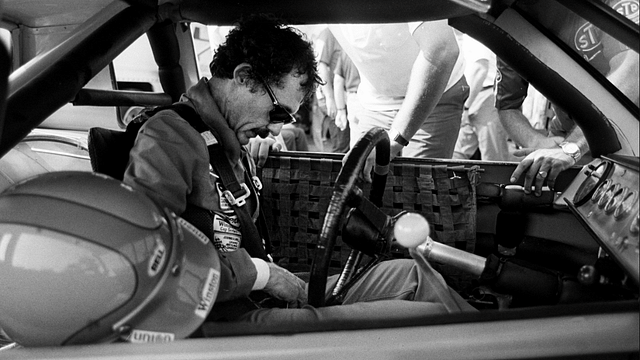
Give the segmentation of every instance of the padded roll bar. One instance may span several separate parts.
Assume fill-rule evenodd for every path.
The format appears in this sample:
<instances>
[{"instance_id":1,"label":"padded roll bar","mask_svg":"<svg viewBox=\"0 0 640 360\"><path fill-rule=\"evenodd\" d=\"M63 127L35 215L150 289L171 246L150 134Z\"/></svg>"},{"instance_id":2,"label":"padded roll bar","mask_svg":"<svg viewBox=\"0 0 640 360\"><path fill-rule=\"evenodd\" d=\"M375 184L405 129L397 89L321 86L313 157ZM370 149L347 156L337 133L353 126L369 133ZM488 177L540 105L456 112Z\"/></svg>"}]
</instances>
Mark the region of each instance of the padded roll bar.
<instances>
[{"instance_id":1,"label":"padded roll bar","mask_svg":"<svg viewBox=\"0 0 640 360\"><path fill-rule=\"evenodd\" d=\"M10 77L10 87L11 93L7 99L6 118L11 120L12 127L3 126L0 135L0 157L4 155L31 131L49 116L65 104L73 100L80 89L96 74L105 67L120 53L156 23L155 10L147 7L132 6L122 10L105 20L105 14L99 14L90 19L65 41L45 54L52 61L40 70L25 63L22 70L14 72ZM39 99L36 107L32 99ZM118 39L118 41L105 41L105 39ZM43 59L39 56L35 61ZM65 51L70 47L71 51Z\"/></svg>"},{"instance_id":2,"label":"padded roll bar","mask_svg":"<svg viewBox=\"0 0 640 360\"><path fill-rule=\"evenodd\" d=\"M85 105L96 106L158 106L169 105L173 103L171 96L169 94L134 91L116 90L81 89L76 96L72 103L77 106Z\"/></svg>"}]
</instances>

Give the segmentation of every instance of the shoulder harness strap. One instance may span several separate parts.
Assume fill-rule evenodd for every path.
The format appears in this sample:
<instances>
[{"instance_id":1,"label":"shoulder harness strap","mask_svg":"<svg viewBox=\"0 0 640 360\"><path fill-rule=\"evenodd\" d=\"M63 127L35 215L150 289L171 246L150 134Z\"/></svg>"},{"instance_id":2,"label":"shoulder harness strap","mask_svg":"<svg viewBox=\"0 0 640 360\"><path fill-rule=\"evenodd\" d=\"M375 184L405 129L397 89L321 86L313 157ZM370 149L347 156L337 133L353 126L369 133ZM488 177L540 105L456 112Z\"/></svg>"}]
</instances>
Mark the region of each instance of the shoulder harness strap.
<instances>
[{"instance_id":1,"label":"shoulder harness strap","mask_svg":"<svg viewBox=\"0 0 640 360\"><path fill-rule=\"evenodd\" d=\"M241 227L244 231L242 245L252 257L258 257L268 261L266 248L270 250L270 243L268 239L268 233L262 231L265 238L265 244L263 244L262 237L248 210L244 205L251 192L249 188L245 183L238 180L222 148L208 126L202 120L195 110L189 105L177 103L167 106L162 106L146 111L144 115L146 118L140 122L138 129L145 120L163 110L173 110L203 136L208 148L211 166L216 170L225 189L223 194L234 210L239 220ZM254 185L255 179L249 183L258 198L258 193ZM260 208L259 217L263 216Z\"/></svg>"}]
</instances>

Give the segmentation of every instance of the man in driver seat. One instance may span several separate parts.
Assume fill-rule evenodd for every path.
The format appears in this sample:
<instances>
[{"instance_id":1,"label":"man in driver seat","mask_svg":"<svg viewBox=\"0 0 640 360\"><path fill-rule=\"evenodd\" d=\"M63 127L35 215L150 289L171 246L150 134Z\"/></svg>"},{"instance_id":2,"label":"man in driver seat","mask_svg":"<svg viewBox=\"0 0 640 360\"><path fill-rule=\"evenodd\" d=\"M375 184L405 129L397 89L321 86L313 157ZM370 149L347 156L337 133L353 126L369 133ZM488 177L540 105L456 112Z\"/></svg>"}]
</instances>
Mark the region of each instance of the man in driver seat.
<instances>
[{"instance_id":1,"label":"man in driver seat","mask_svg":"<svg viewBox=\"0 0 640 360\"><path fill-rule=\"evenodd\" d=\"M199 211L207 218L204 232L209 235L219 251L224 274L230 275L221 279L218 302L225 301L229 304L246 298L253 291L260 290L288 304L288 308L266 308L222 314L213 309L214 316L225 315L226 320L276 324L280 322L312 320L390 318L399 318L412 315L447 311L433 291L435 286L446 289L446 293L460 308L456 310L473 310L457 293L448 288L441 276L425 274L409 259L387 261L378 264L348 290L340 306L316 308L307 305L306 284L302 279L270 261L260 238L248 233L238 206L255 222L259 212L259 203L256 195L255 166L245 147L252 138L279 134L283 125L295 121L293 116L308 95L313 93L319 82L312 45L296 30L266 16L253 16L243 21L231 32L215 54L210 65L212 78L201 80L184 94L180 102L196 112L208 129L198 131L176 111L163 110L150 117L139 131L124 177L124 182L143 192L160 205L189 219L188 214ZM234 198L226 197L230 172L238 182L247 185L239 205L232 204ZM209 145L218 146L221 155L210 163ZM228 161L231 171L224 171L223 158Z\"/></svg>"}]
</instances>

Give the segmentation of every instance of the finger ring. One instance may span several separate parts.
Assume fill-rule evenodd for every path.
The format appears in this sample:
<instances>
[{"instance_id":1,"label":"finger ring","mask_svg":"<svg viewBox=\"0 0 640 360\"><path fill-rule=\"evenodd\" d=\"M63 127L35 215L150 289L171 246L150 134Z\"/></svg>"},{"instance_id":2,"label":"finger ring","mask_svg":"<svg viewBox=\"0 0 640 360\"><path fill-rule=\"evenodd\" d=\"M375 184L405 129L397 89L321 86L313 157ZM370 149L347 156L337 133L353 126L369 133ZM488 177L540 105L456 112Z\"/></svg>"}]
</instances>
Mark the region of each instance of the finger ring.
<instances>
[{"instance_id":1,"label":"finger ring","mask_svg":"<svg viewBox=\"0 0 640 360\"><path fill-rule=\"evenodd\" d=\"M538 173L539 177L544 178L547 176L547 171L539 171Z\"/></svg>"}]
</instances>

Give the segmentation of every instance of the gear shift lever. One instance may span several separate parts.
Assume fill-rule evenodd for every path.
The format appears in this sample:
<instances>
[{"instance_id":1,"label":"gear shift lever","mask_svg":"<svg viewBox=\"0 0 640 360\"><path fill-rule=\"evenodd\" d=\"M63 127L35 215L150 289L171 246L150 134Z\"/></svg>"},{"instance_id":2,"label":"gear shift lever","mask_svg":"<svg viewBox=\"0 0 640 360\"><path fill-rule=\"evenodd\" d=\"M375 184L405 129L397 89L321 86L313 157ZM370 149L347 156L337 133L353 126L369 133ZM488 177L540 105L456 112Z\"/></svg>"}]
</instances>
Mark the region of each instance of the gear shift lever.
<instances>
[{"instance_id":1,"label":"gear shift lever","mask_svg":"<svg viewBox=\"0 0 640 360\"><path fill-rule=\"evenodd\" d=\"M429 225L422 215L415 213L405 213L398 218L393 229L396 241L401 245L408 248L411 256L426 274L436 273L430 265L429 261L444 263L457 267L479 277L481 282L492 287L496 291L516 296L522 304L556 304L560 296L557 289L562 289L562 281L555 272L535 267L529 267L514 262L507 258L500 258L491 254L487 259L434 241L429 236ZM446 298L446 294L441 296L443 291L448 291L448 287L438 286L444 284L433 284L440 298ZM456 308L449 308L450 304L443 302L449 311L455 311Z\"/></svg>"},{"instance_id":2,"label":"gear shift lever","mask_svg":"<svg viewBox=\"0 0 640 360\"><path fill-rule=\"evenodd\" d=\"M479 277L482 273L485 267L486 259L480 256L463 251L434 241L429 235L430 233L429 224L425 218L421 215L416 213L406 213L398 218L394 226L394 237L399 244L409 249L413 249L427 260L442 263L450 264L467 272Z\"/></svg>"},{"instance_id":3,"label":"gear shift lever","mask_svg":"<svg viewBox=\"0 0 640 360\"><path fill-rule=\"evenodd\" d=\"M429 265L429 260L438 261L445 259L451 264L455 263L479 276L484 268L484 259L478 256L434 242L429 236L430 231L428 222L422 215L415 213L406 213L399 217L394 225L394 236L397 242L408 249L411 256L425 274L430 275L428 278L441 280L432 282L432 288L435 294L449 313L460 312L461 308L450 296L450 289L446 283L434 269Z\"/></svg>"}]
</instances>

